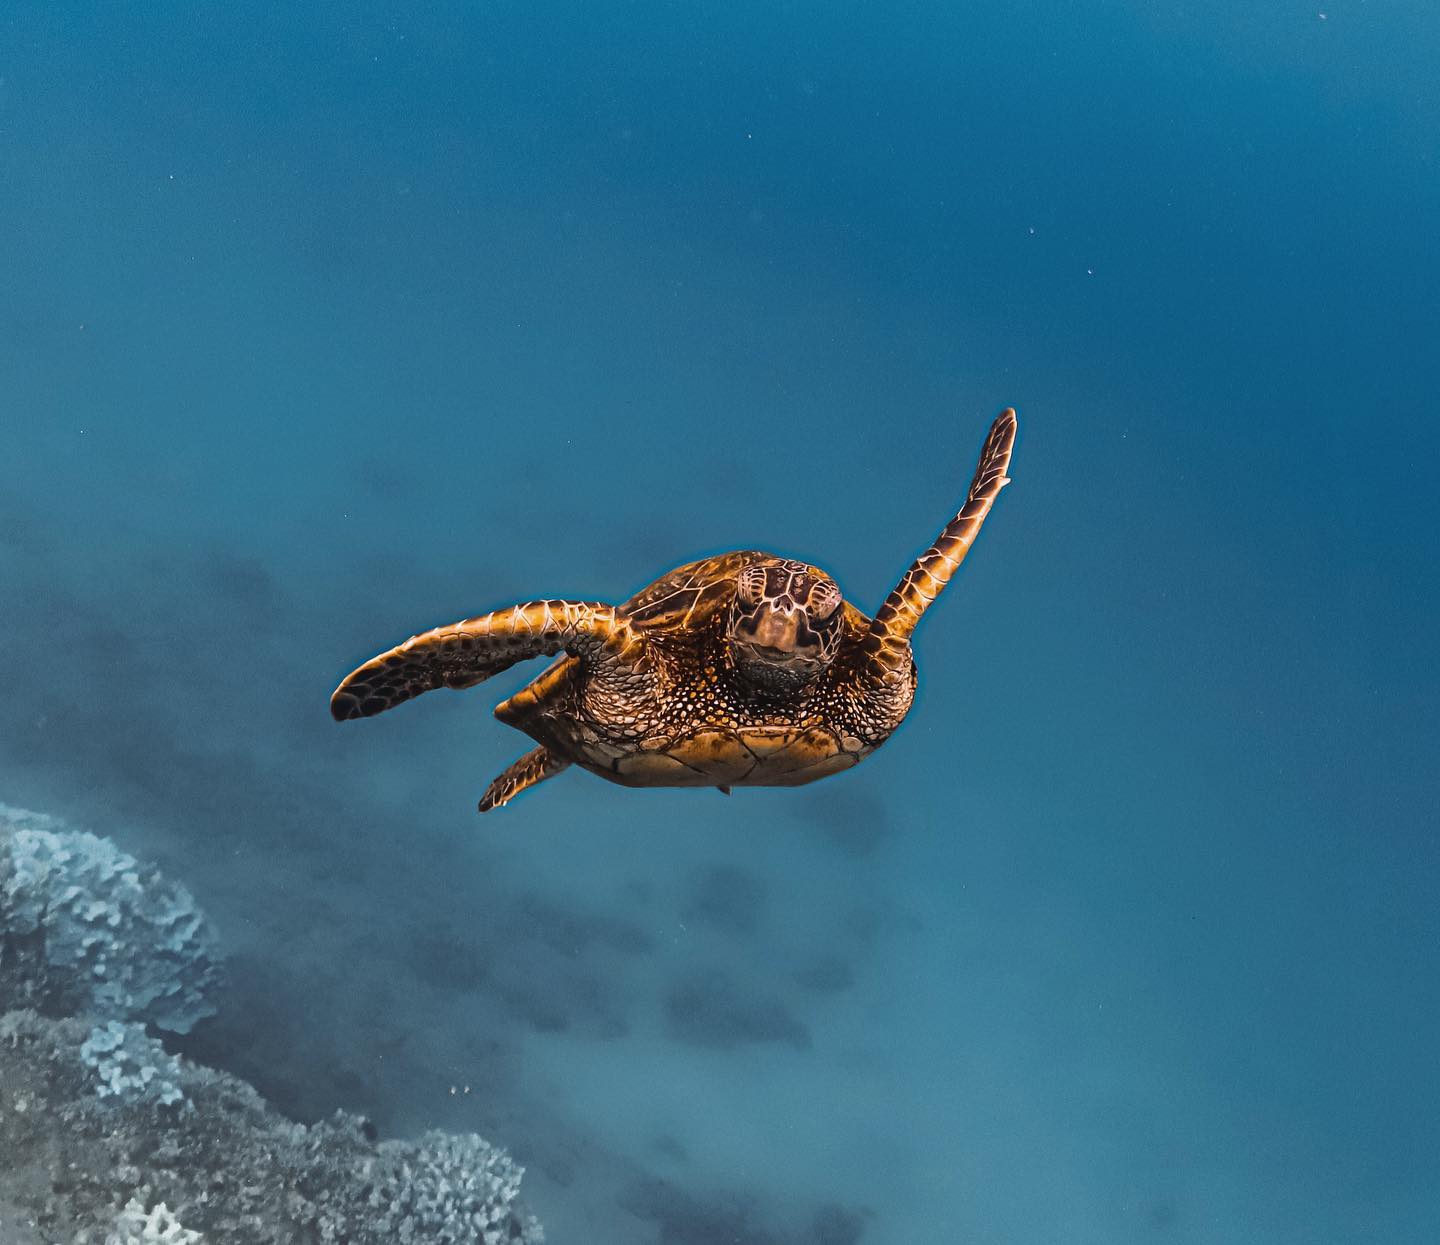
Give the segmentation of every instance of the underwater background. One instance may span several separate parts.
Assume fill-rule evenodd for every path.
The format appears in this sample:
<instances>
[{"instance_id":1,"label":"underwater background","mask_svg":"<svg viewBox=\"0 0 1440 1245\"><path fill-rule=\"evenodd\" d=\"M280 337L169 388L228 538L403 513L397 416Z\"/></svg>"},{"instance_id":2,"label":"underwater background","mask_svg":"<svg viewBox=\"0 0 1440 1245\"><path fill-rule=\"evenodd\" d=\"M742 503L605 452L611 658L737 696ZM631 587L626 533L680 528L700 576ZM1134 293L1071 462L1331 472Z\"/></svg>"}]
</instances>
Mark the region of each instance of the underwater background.
<instances>
[{"instance_id":1,"label":"underwater background","mask_svg":"<svg viewBox=\"0 0 1440 1245\"><path fill-rule=\"evenodd\" d=\"M222 931L231 984L185 1047L308 1122L345 1107L402 1137L433 1127L481 1132L526 1165L524 1198L560 1245L896 1245L903 1242L1432 1242L1440 1239L1440 862L1436 834L1440 243L1440 8L1430 3L789 3L83 4L12 2L0 21L0 799L87 825L186 883ZM418 630L535 596L621 600L671 566L722 549L756 547L817 562L869 613L960 504L989 420L1009 403L1021 413L1012 476L969 560L915 635L921 693L907 725L860 769L800 790L624 791L575 769L482 819L474 801L530 741L488 716L538 665L340 728L326 699L351 667Z\"/></svg>"}]
</instances>

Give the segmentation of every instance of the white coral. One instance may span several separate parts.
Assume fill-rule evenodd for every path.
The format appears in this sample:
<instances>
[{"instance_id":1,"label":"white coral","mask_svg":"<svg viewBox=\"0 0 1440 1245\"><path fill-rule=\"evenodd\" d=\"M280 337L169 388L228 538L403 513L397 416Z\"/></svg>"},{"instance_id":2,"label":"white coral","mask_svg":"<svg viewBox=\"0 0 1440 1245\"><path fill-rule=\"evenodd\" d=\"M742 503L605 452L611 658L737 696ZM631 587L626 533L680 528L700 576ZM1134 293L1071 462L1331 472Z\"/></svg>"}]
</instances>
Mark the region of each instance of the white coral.
<instances>
[{"instance_id":1,"label":"white coral","mask_svg":"<svg viewBox=\"0 0 1440 1245\"><path fill-rule=\"evenodd\" d=\"M219 975L212 931L189 892L96 835L67 829L58 819L0 805L0 938L42 936L45 970L66 975L83 996L83 1009L97 1018L142 1021L182 1034L215 1009L204 1000Z\"/></svg>"},{"instance_id":2,"label":"white coral","mask_svg":"<svg viewBox=\"0 0 1440 1245\"><path fill-rule=\"evenodd\" d=\"M497 1245L507 1241L523 1170L506 1153L475 1134L455 1135L432 1130L414 1142L383 1142L367 1222L380 1239L428 1245ZM544 1240L537 1224L530 1224L529 1241Z\"/></svg>"},{"instance_id":3,"label":"white coral","mask_svg":"<svg viewBox=\"0 0 1440 1245\"><path fill-rule=\"evenodd\" d=\"M97 1092L100 1097L116 1096L131 1101L149 1101L169 1106L184 1102L184 1095L176 1083L181 1075L178 1059L166 1052L160 1042L147 1035L142 1025L111 1021L94 1028L80 1049L82 1061L99 1074Z\"/></svg>"},{"instance_id":4,"label":"white coral","mask_svg":"<svg viewBox=\"0 0 1440 1245\"><path fill-rule=\"evenodd\" d=\"M203 1238L200 1233L183 1227L162 1201L147 1212L143 1203L139 1198L133 1196L117 1217L112 1230L105 1238L105 1245L203 1245Z\"/></svg>"}]
</instances>

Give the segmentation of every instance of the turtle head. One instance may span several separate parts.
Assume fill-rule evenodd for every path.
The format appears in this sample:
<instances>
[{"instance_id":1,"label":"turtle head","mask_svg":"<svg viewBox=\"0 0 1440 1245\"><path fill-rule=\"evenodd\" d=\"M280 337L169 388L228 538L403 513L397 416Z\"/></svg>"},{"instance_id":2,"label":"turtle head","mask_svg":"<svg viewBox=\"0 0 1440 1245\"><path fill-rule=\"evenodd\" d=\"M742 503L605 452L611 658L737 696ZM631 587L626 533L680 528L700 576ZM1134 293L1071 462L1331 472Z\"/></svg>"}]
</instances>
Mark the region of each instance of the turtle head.
<instances>
[{"instance_id":1,"label":"turtle head","mask_svg":"<svg viewBox=\"0 0 1440 1245\"><path fill-rule=\"evenodd\" d=\"M824 670L836 655L843 637L843 597L834 580L802 562L787 561L776 564L747 566L739 575L727 622L727 639L731 657L741 676L763 688L778 691L794 690Z\"/></svg>"}]
</instances>

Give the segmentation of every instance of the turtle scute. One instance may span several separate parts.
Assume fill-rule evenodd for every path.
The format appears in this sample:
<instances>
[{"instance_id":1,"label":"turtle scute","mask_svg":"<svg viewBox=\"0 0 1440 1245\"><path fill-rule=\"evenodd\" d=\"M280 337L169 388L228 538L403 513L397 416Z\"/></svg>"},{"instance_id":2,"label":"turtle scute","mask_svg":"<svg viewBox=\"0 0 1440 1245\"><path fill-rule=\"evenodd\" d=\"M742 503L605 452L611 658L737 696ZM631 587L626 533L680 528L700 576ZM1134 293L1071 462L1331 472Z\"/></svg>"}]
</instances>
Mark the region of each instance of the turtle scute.
<instances>
[{"instance_id":1,"label":"turtle scute","mask_svg":"<svg viewBox=\"0 0 1440 1245\"><path fill-rule=\"evenodd\" d=\"M714 786L722 788L752 785L801 785L856 764L868 749L854 736L846 736L842 746L841 737L827 727L705 727L670 741L656 739L633 753L616 758L609 775L628 786Z\"/></svg>"}]
</instances>

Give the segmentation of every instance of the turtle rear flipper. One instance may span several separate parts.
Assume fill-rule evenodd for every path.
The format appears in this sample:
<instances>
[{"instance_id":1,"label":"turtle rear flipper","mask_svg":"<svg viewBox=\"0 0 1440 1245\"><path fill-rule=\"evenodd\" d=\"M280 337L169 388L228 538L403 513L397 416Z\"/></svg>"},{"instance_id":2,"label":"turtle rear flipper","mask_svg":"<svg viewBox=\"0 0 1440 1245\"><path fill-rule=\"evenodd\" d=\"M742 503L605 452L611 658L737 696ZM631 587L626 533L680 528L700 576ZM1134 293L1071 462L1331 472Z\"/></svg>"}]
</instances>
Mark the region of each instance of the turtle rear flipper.
<instances>
[{"instance_id":1,"label":"turtle rear flipper","mask_svg":"<svg viewBox=\"0 0 1440 1245\"><path fill-rule=\"evenodd\" d=\"M572 764L569 760L559 756L542 746L531 751L508 767L490 784L478 805L479 811L483 813L505 805L522 791L561 772Z\"/></svg>"},{"instance_id":2,"label":"turtle rear flipper","mask_svg":"<svg viewBox=\"0 0 1440 1245\"><path fill-rule=\"evenodd\" d=\"M563 652L588 660L596 679L644 682L647 660L644 643L619 610L603 603L548 600L526 603L425 632L365 663L344 679L331 697L331 713L338 721L374 715L425 692L443 687L468 688L505 670L520 660Z\"/></svg>"}]
</instances>

